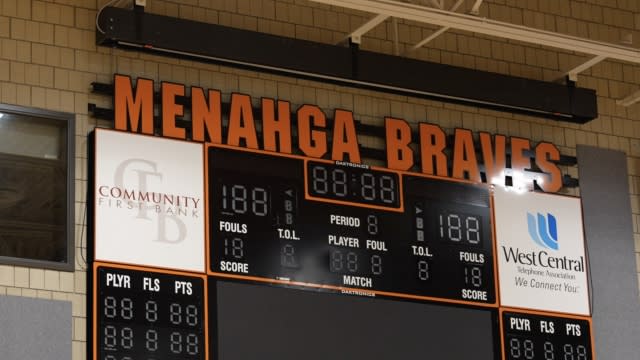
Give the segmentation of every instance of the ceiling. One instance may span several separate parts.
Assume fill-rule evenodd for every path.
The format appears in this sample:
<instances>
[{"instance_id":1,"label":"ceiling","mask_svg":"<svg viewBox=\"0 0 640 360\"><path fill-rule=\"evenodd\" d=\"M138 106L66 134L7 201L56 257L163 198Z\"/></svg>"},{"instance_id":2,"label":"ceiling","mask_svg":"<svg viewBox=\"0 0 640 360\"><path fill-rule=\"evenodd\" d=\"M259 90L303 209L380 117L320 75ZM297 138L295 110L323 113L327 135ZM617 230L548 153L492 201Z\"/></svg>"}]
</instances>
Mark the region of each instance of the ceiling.
<instances>
[{"instance_id":1,"label":"ceiling","mask_svg":"<svg viewBox=\"0 0 640 360\"><path fill-rule=\"evenodd\" d=\"M558 52L568 52L584 55L584 62L563 70L558 79L576 82L579 74L604 61L615 61L640 66L640 49L632 47L632 33L626 34L622 41L628 44L617 44L593 40L511 23L493 20L487 17L486 4L484 0L407 0L403 1L385 0L308 0L312 2L370 14L369 20L351 31L345 38L359 45L366 34L385 22L401 20L428 26L434 29L430 34L412 45L407 51L414 51L425 46L448 31L458 31L539 46ZM640 89L616 100L618 105L629 106L640 101ZM396 52L398 52L397 42L408 42L395 32Z\"/></svg>"}]
</instances>

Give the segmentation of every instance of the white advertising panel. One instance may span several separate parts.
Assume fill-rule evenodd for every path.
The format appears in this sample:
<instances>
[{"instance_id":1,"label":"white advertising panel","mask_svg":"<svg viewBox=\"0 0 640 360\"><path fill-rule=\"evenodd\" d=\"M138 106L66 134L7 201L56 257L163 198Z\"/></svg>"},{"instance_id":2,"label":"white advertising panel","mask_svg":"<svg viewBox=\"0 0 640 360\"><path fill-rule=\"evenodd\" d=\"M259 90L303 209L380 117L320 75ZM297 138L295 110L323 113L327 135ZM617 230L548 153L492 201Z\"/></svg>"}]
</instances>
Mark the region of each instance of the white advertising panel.
<instances>
[{"instance_id":1,"label":"white advertising panel","mask_svg":"<svg viewBox=\"0 0 640 360\"><path fill-rule=\"evenodd\" d=\"M590 315L588 283L581 206L580 198L531 192L519 193L496 187L494 198L495 211L496 247L498 263L500 302L501 306L515 307L583 315Z\"/></svg>"},{"instance_id":2,"label":"white advertising panel","mask_svg":"<svg viewBox=\"0 0 640 360\"><path fill-rule=\"evenodd\" d=\"M97 129L95 136L95 186L94 190L95 222L95 260L201 272L205 272L204 203L203 149L201 144L107 130Z\"/></svg>"}]
</instances>

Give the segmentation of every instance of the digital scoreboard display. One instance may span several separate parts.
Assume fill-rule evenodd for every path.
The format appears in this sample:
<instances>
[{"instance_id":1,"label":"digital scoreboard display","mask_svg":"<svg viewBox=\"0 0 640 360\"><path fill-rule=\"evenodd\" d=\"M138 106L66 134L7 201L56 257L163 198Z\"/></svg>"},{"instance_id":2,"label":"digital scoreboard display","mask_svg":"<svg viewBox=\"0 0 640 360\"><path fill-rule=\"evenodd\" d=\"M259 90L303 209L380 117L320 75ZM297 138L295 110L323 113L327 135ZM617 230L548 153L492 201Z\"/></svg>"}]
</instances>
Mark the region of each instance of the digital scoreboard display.
<instances>
[{"instance_id":1,"label":"digital scoreboard display","mask_svg":"<svg viewBox=\"0 0 640 360\"><path fill-rule=\"evenodd\" d=\"M353 164L305 159L300 157L265 154L213 146L208 148L210 251L210 270L211 274L346 292L368 291L387 296L462 301L493 305L496 301L492 249L491 213L488 186L407 175L397 172Z\"/></svg>"},{"instance_id":2,"label":"digital scoreboard display","mask_svg":"<svg viewBox=\"0 0 640 360\"><path fill-rule=\"evenodd\" d=\"M357 164L210 144L202 144L96 129L92 179L92 234L89 285L88 358L95 360L226 360L259 358L298 359L353 359L426 358L508 360L594 360L589 301L584 299L586 272L581 234L575 221L581 217L579 199L532 193L523 196L481 184Z\"/></svg>"},{"instance_id":3,"label":"digital scoreboard display","mask_svg":"<svg viewBox=\"0 0 640 360\"><path fill-rule=\"evenodd\" d=\"M506 360L554 360L558 359L567 360L594 360L592 345L590 320L581 318L571 318L538 314L507 311L503 311L501 315L502 320L504 353Z\"/></svg>"},{"instance_id":4,"label":"digital scoreboard display","mask_svg":"<svg viewBox=\"0 0 640 360\"><path fill-rule=\"evenodd\" d=\"M94 342L97 358L104 360L167 359L186 359L193 360L206 359L206 340L205 279L200 276L142 270L134 270L130 268L98 265L94 270L97 282L94 307L95 319Z\"/></svg>"}]
</instances>

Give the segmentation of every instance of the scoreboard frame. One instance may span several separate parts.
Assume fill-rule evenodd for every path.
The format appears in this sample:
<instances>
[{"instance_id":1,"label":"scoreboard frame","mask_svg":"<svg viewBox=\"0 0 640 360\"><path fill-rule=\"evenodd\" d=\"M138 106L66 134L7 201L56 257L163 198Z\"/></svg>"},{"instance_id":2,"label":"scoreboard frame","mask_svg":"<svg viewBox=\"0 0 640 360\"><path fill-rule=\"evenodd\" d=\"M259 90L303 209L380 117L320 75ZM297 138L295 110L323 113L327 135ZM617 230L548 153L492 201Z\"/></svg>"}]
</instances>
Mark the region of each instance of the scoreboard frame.
<instances>
[{"instance_id":1,"label":"scoreboard frame","mask_svg":"<svg viewBox=\"0 0 640 360\"><path fill-rule=\"evenodd\" d=\"M395 208L323 198L310 195L308 188L308 168L307 163L311 161L334 166L335 161L323 159L310 158L298 155L277 153L261 150L242 148L219 144L204 144L205 155L205 184L210 184L209 174L212 174L209 168L208 153L210 148L226 149L245 153L279 157L303 161L304 177L304 200L330 204L352 206L367 209L380 210L398 213L404 213L406 209L404 202L403 191L404 182L402 180L404 176L416 177L450 183L465 184L484 189L491 193L491 185L478 183L468 180L454 179L443 177L396 170L375 166L367 167L373 171L381 171L397 174L399 181L400 208ZM491 268L492 272L492 282L494 294L494 302L469 301L431 296L426 296L370 289L356 288L341 286L267 278L258 276L236 274L216 271L212 271L210 266L205 267L208 275L217 277L258 282L291 287L295 286L314 289L322 291L354 291L388 297L414 300L442 302L460 305L468 305L493 308L498 308L497 264L492 258ZM490 194L488 211L490 227L490 238L484 240L491 241L493 254L495 254L495 245L494 214L492 210L493 199ZM206 264L211 265L211 221L205 221L206 227L205 231L206 237ZM211 199L210 186L205 186L205 199ZM208 200L207 205L207 219L210 219L211 204Z\"/></svg>"},{"instance_id":2,"label":"scoreboard frame","mask_svg":"<svg viewBox=\"0 0 640 360\"><path fill-rule=\"evenodd\" d=\"M98 307L99 291L98 268L105 268L117 270L143 272L150 274L173 275L183 277L198 278L202 280L202 312L200 317L202 320L202 332L204 343L204 359L209 359L209 327L208 290L207 292L208 277L203 274L180 271L153 268L129 265L103 262L93 262L89 281L92 285L90 295L93 300L91 305L92 315L87 325L92 331L91 342L89 342L89 346L93 352L93 359L97 359L99 353L98 349L99 319L99 311Z\"/></svg>"},{"instance_id":3,"label":"scoreboard frame","mask_svg":"<svg viewBox=\"0 0 640 360\"><path fill-rule=\"evenodd\" d=\"M215 317L215 309L209 309L209 277L214 277L213 281L233 281L272 285L287 288L353 294L364 296L379 296L383 298L402 301L430 303L488 310L494 314L498 333L493 335L494 346L499 352L495 354L496 359L508 360L505 341L507 334L503 316L505 312L572 320L587 321L589 328L590 360L595 360L595 342L591 316L583 316L551 311L542 311L516 307L501 307L500 302L499 269L494 200L492 185L445 177L389 169L377 166L363 166L370 170L396 174L398 181L399 206L396 208L314 196L309 190L308 173L308 163L313 162L336 166L339 162L296 155L208 143L201 145L203 164L203 190L204 244L204 272L196 272L165 267L134 264L95 259L95 220L96 195L95 173L98 162L96 148L97 132L127 133L108 129L97 129L90 135L89 146L90 151L89 160L89 233L91 237L87 249L90 264L87 279L88 289L87 296L90 313L87 318L87 350L92 360L98 360L99 293L98 268L103 267L134 271L141 271L169 275L194 277L203 280L203 307L202 311L204 342L204 359L215 359L216 350L211 348L210 338L216 329L212 329L210 321ZM211 172L209 165L209 152L211 148L225 149L244 153L291 159L302 162L304 174L298 181L303 181L302 201L306 201L402 214L408 211L403 178L407 176L484 188L488 191L489 237L486 241L491 241L491 265L494 300L489 303L378 290L355 287L308 282L303 282L211 270L212 225L210 196ZM161 139L188 143L187 140ZM135 134L134 136L142 136L159 139L153 136Z\"/></svg>"}]
</instances>

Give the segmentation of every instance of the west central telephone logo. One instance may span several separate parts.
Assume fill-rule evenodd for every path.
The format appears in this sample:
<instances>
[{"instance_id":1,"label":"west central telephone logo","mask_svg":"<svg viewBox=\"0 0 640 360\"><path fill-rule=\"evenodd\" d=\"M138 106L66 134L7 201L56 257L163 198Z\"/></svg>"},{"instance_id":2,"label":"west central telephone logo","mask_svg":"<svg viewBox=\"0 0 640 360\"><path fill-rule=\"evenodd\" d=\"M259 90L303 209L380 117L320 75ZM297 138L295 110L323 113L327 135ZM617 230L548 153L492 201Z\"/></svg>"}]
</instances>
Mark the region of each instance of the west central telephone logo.
<instances>
[{"instance_id":1,"label":"west central telephone logo","mask_svg":"<svg viewBox=\"0 0 640 360\"><path fill-rule=\"evenodd\" d=\"M557 224L556 217L550 213L546 213L546 217L539 212L534 215L528 212L527 211L528 232L533 241L538 245L544 248L555 250L559 249L558 243Z\"/></svg>"}]
</instances>

